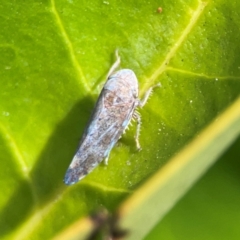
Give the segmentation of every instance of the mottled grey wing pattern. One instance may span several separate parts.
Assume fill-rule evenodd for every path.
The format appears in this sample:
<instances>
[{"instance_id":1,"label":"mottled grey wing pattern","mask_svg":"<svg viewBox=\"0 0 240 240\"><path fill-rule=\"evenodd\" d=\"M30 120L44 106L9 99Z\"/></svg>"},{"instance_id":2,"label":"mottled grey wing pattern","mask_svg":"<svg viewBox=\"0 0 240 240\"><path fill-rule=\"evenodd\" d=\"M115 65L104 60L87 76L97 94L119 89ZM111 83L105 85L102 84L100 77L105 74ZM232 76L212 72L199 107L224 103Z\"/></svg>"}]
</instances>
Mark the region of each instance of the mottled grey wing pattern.
<instances>
[{"instance_id":1,"label":"mottled grey wing pattern","mask_svg":"<svg viewBox=\"0 0 240 240\"><path fill-rule=\"evenodd\" d=\"M74 157L68 169L64 179L65 183L69 185L75 183L81 179L94 169L104 158L107 158L112 148L118 140L127 126L131 119L135 108L136 102L134 98L128 98L128 99L121 97L121 93L120 93L106 89L103 89L99 97L94 110L88 126L85 131L83 136L80 142L79 148Z\"/></svg>"}]
</instances>

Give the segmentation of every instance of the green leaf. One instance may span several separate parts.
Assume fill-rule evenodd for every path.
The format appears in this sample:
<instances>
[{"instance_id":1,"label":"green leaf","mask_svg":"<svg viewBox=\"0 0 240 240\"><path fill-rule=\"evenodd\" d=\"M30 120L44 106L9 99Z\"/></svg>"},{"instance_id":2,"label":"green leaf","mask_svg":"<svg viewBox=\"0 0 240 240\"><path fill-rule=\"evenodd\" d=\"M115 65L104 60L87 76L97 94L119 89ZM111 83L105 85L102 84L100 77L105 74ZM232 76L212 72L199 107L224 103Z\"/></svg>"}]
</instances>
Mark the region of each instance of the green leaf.
<instances>
[{"instance_id":1,"label":"green leaf","mask_svg":"<svg viewBox=\"0 0 240 240\"><path fill-rule=\"evenodd\" d=\"M119 231L127 233L126 239L142 239L159 220L163 218L166 213L172 208L179 198L183 196L186 192L205 172L217 159L224 151L236 138L240 132L240 98L222 114L209 126L202 131L190 144L174 157L130 197L125 201L121 205L117 211L114 218L110 218L110 230L113 225L114 232ZM102 212L98 217L91 220L87 218L77 222L69 228L58 235L54 240L68 239L77 239L81 236L84 240L83 234L90 234L96 227L96 223L104 220L104 216ZM159 225L148 238L158 239L159 236L171 239L178 239L178 235L174 236L175 230L169 231L169 225ZM178 232L185 232L189 228L185 225L183 231L178 231L182 228L177 227ZM205 234L199 234L199 240ZM182 224L176 221L175 225ZM217 186L218 190L221 189L221 186ZM224 184L229 187L229 183ZM186 217L183 213L181 217ZM233 231L237 228L232 227ZM168 232L164 231L166 227ZM231 208L235 209L235 205ZM174 219L169 218L174 222ZM115 223L117 218L117 225ZM192 235L188 233L189 237ZM200 201L198 204L202 204Z\"/></svg>"},{"instance_id":2,"label":"green leaf","mask_svg":"<svg viewBox=\"0 0 240 240\"><path fill-rule=\"evenodd\" d=\"M194 184L196 180L202 176L205 172L223 152L236 138L240 132L240 99L230 107L221 116L195 138L189 145L173 158L125 202L120 207L118 211L119 222L122 229L131 229L127 239L142 239L151 229L158 220L162 219L164 215L168 212L180 197L184 195L189 188Z\"/></svg>"},{"instance_id":3,"label":"green leaf","mask_svg":"<svg viewBox=\"0 0 240 240\"><path fill-rule=\"evenodd\" d=\"M239 224L240 218L238 210L239 206L240 191L239 190L239 174L240 138L239 138L224 155L220 159L214 167L185 195L153 230L144 240L155 240L164 238L166 240L189 239L201 240L202 239L220 239L222 240L227 239L238 240L240 236Z\"/></svg>"},{"instance_id":4,"label":"green leaf","mask_svg":"<svg viewBox=\"0 0 240 240\"><path fill-rule=\"evenodd\" d=\"M209 123L239 96L240 88L239 74L240 50L239 15L236 9L240 7L238 2L214 1L176 1L156 3L156 1L127 2L111 1L52 1L2 2L0 8L0 128L1 167L0 180L1 193L0 202L0 239L49 239L78 219L103 207L113 212L124 199L166 163ZM70 187L64 186L62 179L76 149L80 138L105 79L106 74L114 61L114 52L117 47L122 60L121 67L133 69L139 80L141 97L152 84L161 82L162 87L155 90L153 95L141 112L143 122L140 140L143 149L140 153L136 151L134 140L135 128L131 128L118 143L111 153L108 166L101 165L79 183ZM163 9L162 14L157 11L158 7Z\"/></svg>"}]
</instances>

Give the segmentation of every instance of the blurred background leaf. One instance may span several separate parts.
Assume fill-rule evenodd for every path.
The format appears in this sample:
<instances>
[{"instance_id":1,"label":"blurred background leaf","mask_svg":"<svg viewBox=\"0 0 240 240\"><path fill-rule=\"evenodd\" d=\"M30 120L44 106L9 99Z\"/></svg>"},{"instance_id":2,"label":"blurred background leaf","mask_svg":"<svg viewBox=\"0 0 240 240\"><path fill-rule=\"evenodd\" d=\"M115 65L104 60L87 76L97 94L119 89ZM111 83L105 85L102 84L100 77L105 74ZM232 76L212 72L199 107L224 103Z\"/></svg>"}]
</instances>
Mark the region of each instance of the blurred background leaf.
<instances>
[{"instance_id":1,"label":"blurred background leaf","mask_svg":"<svg viewBox=\"0 0 240 240\"><path fill-rule=\"evenodd\" d=\"M145 239L148 240L155 240L163 238L167 240L184 240L191 239L198 240L202 239L221 240L227 239L237 240L240 236L239 224L240 220L239 211L239 201L240 197L239 182L240 137L229 149L210 170L175 206L170 212L149 234Z\"/></svg>"}]
</instances>

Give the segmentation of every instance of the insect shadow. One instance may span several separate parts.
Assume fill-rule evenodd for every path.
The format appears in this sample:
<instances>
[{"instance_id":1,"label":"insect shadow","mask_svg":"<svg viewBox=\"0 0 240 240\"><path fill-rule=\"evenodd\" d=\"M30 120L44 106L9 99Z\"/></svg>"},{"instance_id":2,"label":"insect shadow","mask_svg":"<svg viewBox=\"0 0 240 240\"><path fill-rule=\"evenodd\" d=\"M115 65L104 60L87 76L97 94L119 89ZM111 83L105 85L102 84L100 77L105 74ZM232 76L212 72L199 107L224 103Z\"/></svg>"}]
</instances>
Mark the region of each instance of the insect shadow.
<instances>
[{"instance_id":1,"label":"insect shadow","mask_svg":"<svg viewBox=\"0 0 240 240\"><path fill-rule=\"evenodd\" d=\"M59 192L59 190L66 187L63 182L63 178L67 168L77 148L79 141L93 109L95 101L89 96L84 98L74 105L67 115L56 127L45 146L31 172L28 180L23 180L19 182L19 186L13 194L4 208L0 212L1 219L0 220L0 237L12 231L29 216L36 207L40 207Z\"/></svg>"}]
</instances>

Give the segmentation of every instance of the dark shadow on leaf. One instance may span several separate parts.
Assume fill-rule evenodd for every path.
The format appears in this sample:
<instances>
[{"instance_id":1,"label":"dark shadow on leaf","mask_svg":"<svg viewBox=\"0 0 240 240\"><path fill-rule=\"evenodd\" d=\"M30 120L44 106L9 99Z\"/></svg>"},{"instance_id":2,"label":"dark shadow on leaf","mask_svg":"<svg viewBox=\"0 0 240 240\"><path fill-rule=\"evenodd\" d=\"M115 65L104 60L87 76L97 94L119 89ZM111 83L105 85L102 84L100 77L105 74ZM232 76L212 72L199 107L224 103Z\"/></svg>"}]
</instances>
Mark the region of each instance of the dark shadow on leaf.
<instances>
[{"instance_id":1,"label":"dark shadow on leaf","mask_svg":"<svg viewBox=\"0 0 240 240\"><path fill-rule=\"evenodd\" d=\"M1 228L0 233L0 237L14 230L20 224L31 214L34 207L40 207L43 205L59 192L59 190L64 188L63 178L68 167L77 148L81 136L93 109L94 105L93 101L90 97L86 97L76 104L62 121L58 125L49 139L45 147L39 157L36 164L30 174L30 178L32 179L32 190L28 181L24 180L20 183L19 187L13 194L10 200L0 213L1 217L0 224Z\"/></svg>"},{"instance_id":2,"label":"dark shadow on leaf","mask_svg":"<svg viewBox=\"0 0 240 240\"><path fill-rule=\"evenodd\" d=\"M79 143L79 141L93 109L94 104L91 98L87 97L82 100L73 107L71 111L68 115L57 127L47 144L32 172L31 171L31 175L37 196L40 201L40 204L44 204L44 202L48 200L50 195L51 195L60 188L64 187L63 179L66 171L71 161Z\"/></svg>"},{"instance_id":3,"label":"dark shadow on leaf","mask_svg":"<svg viewBox=\"0 0 240 240\"><path fill-rule=\"evenodd\" d=\"M2 210L0 214L1 215L0 224L0 236L3 236L9 232L12 232L14 228L26 218L31 211L34 204L33 196L28 182L23 180L19 182L19 186L20 186L15 192L12 197L8 202L7 204Z\"/></svg>"}]
</instances>

